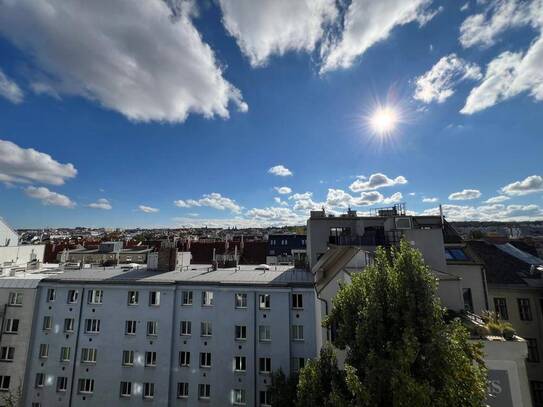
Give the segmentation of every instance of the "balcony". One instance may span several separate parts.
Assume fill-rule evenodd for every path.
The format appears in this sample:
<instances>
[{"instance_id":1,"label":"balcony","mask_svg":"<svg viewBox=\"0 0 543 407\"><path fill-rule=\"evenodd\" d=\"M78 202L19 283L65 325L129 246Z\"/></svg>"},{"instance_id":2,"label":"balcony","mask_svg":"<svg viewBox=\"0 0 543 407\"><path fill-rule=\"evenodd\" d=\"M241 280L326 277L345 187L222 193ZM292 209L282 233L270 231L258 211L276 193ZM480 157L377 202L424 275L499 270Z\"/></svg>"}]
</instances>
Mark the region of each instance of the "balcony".
<instances>
[{"instance_id":1,"label":"balcony","mask_svg":"<svg viewBox=\"0 0 543 407\"><path fill-rule=\"evenodd\" d=\"M394 230L392 231L380 231L371 233L367 231L363 236L355 235L349 235L329 236L329 244L341 246L389 246L399 244L401 237L401 232Z\"/></svg>"}]
</instances>

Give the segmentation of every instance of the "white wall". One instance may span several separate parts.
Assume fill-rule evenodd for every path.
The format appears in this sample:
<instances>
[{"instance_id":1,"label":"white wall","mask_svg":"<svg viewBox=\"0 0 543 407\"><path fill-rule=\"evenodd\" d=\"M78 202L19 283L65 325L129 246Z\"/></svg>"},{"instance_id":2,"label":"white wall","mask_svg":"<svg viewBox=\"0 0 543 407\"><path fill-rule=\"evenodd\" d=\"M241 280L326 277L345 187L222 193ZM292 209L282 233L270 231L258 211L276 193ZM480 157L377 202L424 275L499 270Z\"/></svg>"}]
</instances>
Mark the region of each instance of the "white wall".
<instances>
[{"instance_id":1,"label":"white wall","mask_svg":"<svg viewBox=\"0 0 543 407\"><path fill-rule=\"evenodd\" d=\"M1 217L0 220L0 246L18 246L18 236Z\"/></svg>"},{"instance_id":2,"label":"white wall","mask_svg":"<svg viewBox=\"0 0 543 407\"><path fill-rule=\"evenodd\" d=\"M43 262L45 247L45 245L26 245L22 246L14 246L0 247L0 266L7 262L11 262L22 265L25 264L31 260L33 255L35 255L37 260Z\"/></svg>"}]
</instances>

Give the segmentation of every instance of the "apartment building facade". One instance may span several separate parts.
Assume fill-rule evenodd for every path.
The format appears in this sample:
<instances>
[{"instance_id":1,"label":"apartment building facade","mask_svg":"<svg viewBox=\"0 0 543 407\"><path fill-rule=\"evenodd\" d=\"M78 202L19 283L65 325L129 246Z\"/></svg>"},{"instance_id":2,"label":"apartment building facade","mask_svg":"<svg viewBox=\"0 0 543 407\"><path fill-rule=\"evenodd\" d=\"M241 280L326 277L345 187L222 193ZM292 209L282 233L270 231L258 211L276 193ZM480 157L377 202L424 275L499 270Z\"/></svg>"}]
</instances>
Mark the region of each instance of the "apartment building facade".
<instances>
[{"instance_id":1,"label":"apartment building facade","mask_svg":"<svg viewBox=\"0 0 543 407\"><path fill-rule=\"evenodd\" d=\"M300 368L308 358L315 357L317 350L315 335L315 300L311 273L294 269L270 270L241 267L237 269L201 269L160 273L139 270L125 271L82 270L63 273L43 280L39 288L39 301L26 378L25 406L33 407L44 406L152 405L221 406L230 405L265 406L270 404L268 388L272 371L279 369L289 372Z\"/></svg>"}]
</instances>

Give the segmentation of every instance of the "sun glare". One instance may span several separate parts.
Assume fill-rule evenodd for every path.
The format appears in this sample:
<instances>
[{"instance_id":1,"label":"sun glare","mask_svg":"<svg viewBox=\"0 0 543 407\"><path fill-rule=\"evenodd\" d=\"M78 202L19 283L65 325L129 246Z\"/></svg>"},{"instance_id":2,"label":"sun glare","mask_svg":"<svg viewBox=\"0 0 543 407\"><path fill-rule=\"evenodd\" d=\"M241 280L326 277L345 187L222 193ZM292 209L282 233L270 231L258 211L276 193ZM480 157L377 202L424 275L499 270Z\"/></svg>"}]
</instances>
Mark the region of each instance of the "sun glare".
<instances>
[{"instance_id":1,"label":"sun glare","mask_svg":"<svg viewBox=\"0 0 543 407\"><path fill-rule=\"evenodd\" d=\"M389 107L381 107L376 110L372 114L369 119L369 123L373 131L381 135L389 134L395 129L398 122L398 114L393 108Z\"/></svg>"}]
</instances>

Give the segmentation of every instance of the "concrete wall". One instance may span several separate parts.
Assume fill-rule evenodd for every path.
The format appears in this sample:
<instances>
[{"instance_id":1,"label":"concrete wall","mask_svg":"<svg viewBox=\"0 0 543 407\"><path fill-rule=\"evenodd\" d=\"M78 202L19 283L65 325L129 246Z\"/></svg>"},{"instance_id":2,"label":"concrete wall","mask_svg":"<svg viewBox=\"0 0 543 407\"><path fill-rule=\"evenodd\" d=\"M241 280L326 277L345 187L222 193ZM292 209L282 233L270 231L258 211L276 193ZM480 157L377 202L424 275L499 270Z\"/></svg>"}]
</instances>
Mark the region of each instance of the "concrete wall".
<instances>
[{"instance_id":1,"label":"concrete wall","mask_svg":"<svg viewBox=\"0 0 543 407\"><path fill-rule=\"evenodd\" d=\"M5 246L17 246L19 238L16 232L4 221L0 217L0 247Z\"/></svg>"},{"instance_id":2,"label":"concrete wall","mask_svg":"<svg viewBox=\"0 0 543 407\"><path fill-rule=\"evenodd\" d=\"M471 289L474 312L479 315L484 311L488 310L490 305L489 302L487 305L488 298L488 294L486 290L485 283L486 280L482 266L478 265L462 264L447 264L447 272L452 274L461 278L460 284L462 289L467 288Z\"/></svg>"},{"instance_id":3,"label":"concrete wall","mask_svg":"<svg viewBox=\"0 0 543 407\"><path fill-rule=\"evenodd\" d=\"M23 245L21 246L16 246L0 247L0 265L7 262L13 262L17 264L25 264L31 260L34 254L39 262L43 262L44 255L45 249L45 245Z\"/></svg>"}]
</instances>

